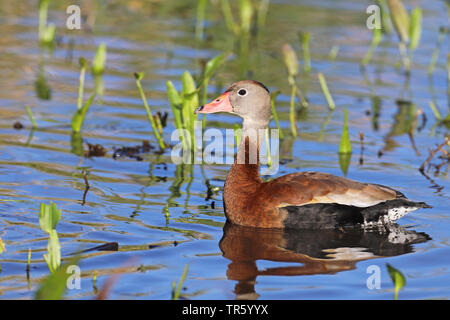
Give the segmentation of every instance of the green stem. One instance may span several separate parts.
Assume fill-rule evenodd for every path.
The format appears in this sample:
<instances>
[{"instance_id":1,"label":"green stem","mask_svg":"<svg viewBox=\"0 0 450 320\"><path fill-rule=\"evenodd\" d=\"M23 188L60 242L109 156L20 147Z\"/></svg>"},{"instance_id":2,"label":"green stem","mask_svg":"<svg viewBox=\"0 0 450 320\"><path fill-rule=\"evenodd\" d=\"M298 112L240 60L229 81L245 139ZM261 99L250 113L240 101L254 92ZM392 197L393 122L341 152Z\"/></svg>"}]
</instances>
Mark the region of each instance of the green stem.
<instances>
[{"instance_id":1,"label":"green stem","mask_svg":"<svg viewBox=\"0 0 450 320\"><path fill-rule=\"evenodd\" d=\"M279 138L282 139L284 138L283 133L280 126L279 121L278 115L275 108L275 97L272 97L271 100L271 108L275 123L276 123L277 128L279 131Z\"/></svg>"},{"instance_id":2,"label":"green stem","mask_svg":"<svg viewBox=\"0 0 450 320\"><path fill-rule=\"evenodd\" d=\"M295 102L296 90L296 86L295 84L291 86L292 90L291 88L290 110L290 114L289 114L291 126L292 134L295 139L297 136L296 116L295 113Z\"/></svg>"},{"instance_id":3,"label":"green stem","mask_svg":"<svg viewBox=\"0 0 450 320\"><path fill-rule=\"evenodd\" d=\"M321 87L327 101L330 110L334 110L335 108L335 104L333 99L329 91L325 78L322 73L319 73L318 76Z\"/></svg>"},{"instance_id":4,"label":"green stem","mask_svg":"<svg viewBox=\"0 0 450 320\"><path fill-rule=\"evenodd\" d=\"M159 132L150 108L147 102L147 100L144 92L139 79L136 79L136 83L142 100L147 113L148 120L150 121L154 134L158 142L161 149L165 149L165 145Z\"/></svg>"},{"instance_id":5,"label":"green stem","mask_svg":"<svg viewBox=\"0 0 450 320\"><path fill-rule=\"evenodd\" d=\"M26 110L30 119L31 123L32 123L32 127L33 129L37 127L36 123L34 119L33 115L29 106L26 106Z\"/></svg>"},{"instance_id":6,"label":"green stem","mask_svg":"<svg viewBox=\"0 0 450 320\"><path fill-rule=\"evenodd\" d=\"M77 107L79 111L82 108L83 100L84 87L85 75L86 68L87 67L83 66L81 68L79 80L78 99Z\"/></svg>"}]
</instances>

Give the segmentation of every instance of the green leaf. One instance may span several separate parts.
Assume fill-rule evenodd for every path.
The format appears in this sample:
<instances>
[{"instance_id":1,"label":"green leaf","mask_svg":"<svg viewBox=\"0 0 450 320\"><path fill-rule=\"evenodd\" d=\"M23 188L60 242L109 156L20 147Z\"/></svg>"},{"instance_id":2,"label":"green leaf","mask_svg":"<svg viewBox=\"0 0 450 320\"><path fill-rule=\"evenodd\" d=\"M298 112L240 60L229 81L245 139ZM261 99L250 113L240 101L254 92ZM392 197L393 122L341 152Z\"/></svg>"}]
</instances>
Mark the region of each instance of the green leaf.
<instances>
[{"instance_id":1,"label":"green leaf","mask_svg":"<svg viewBox=\"0 0 450 320\"><path fill-rule=\"evenodd\" d=\"M49 234L50 236L48 242L47 250L48 254L46 256L44 253L44 259L46 262L51 273L55 272L59 267L61 262L61 256L60 251L61 249L58 236L56 230L52 229Z\"/></svg>"},{"instance_id":2,"label":"green leaf","mask_svg":"<svg viewBox=\"0 0 450 320\"><path fill-rule=\"evenodd\" d=\"M169 79L166 83L166 87L174 118L176 127L178 129L182 129L182 121L181 116L182 104L183 102L181 97L171 81Z\"/></svg>"},{"instance_id":3,"label":"green leaf","mask_svg":"<svg viewBox=\"0 0 450 320\"><path fill-rule=\"evenodd\" d=\"M183 111L183 119L184 123L191 133L193 132L193 123L197 116L194 117L194 113L195 109L199 106L199 101L197 88L194 80L191 74L187 71L185 71L182 76L182 89Z\"/></svg>"},{"instance_id":4,"label":"green leaf","mask_svg":"<svg viewBox=\"0 0 450 320\"><path fill-rule=\"evenodd\" d=\"M72 119L72 131L75 132L80 132L83 123L90 106L92 103L95 97L95 93L93 93L83 106L82 108L77 110Z\"/></svg>"},{"instance_id":5,"label":"green leaf","mask_svg":"<svg viewBox=\"0 0 450 320\"><path fill-rule=\"evenodd\" d=\"M67 268L72 265L77 265L79 258L76 258L63 265L54 272L49 275L42 283L38 289L35 294L35 300L58 300L62 299L64 294L67 287L67 281L71 274L67 272Z\"/></svg>"},{"instance_id":6,"label":"green leaf","mask_svg":"<svg viewBox=\"0 0 450 320\"><path fill-rule=\"evenodd\" d=\"M348 111L346 108L344 111L344 124L340 143L339 148L339 153L345 154L348 153L352 153L352 150L349 136L348 123Z\"/></svg>"},{"instance_id":7,"label":"green leaf","mask_svg":"<svg viewBox=\"0 0 450 320\"><path fill-rule=\"evenodd\" d=\"M298 69L299 69L297 56L295 52L292 48L288 43L287 43L283 45L282 50L284 62L288 72L290 78L294 78L298 73Z\"/></svg>"},{"instance_id":8,"label":"green leaf","mask_svg":"<svg viewBox=\"0 0 450 320\"><path fill-rule=\"evenodd\" d=\"M229 55L230 54L228 51L227 53L223 53L211 59L206 63L203 78L206 79L210 79L214 73L226 59Z\"/></svg>"},{"instance_id":9,"label":"green leaf","mask_svg":"<svg viewBox=\"0 0 450 320\"><path fill-rule=\"evenodd\" d=\"M398 298L398 291L402 289L406 284L406 280L404 276L400 271L393 267L389 264L387 264L387 268L391 279L393 283L395 288L394 299L397 300Z\"/></svg>"},{"instance_id":10,"label":"green leaf","mask_svg":"<svg viewBox=\"0 0 450 320\"><path fill-rule=\"evenodd\" d=\"M58 210L55 203L51 202L50 205L44 204L46 203L41 203L40 207L39 218L40 227L44 232L49 233L54 229L55 229L58 222L61 216L61 210Z\"/></svg>"},{"instance_id":11,"label":"green leaf","mask_svg":"<svg viewBox=\"0 0 450 320\"><path fill-rule=\"evenodd\" d=\"M409 46L410 50L415 50L417 47L419 43L421 35L422 25L422 11L419 7L415 7L411 13L410 24L409 37L410 35L410 42Z\"/></svg>"},{"instance_id":12,"label":"green leaf","mask_svg":"<svg viewBox=\"0 0 450 320\"><path fill-rule=\"evenodd\" d=\"M107 52L107 48L105 43L101 43L97 49L92 65L92 73L95 75L103 74L106 61Z\"/></svg>"},{"instance_id":13,"label":"green leaf","mask_svg":"<svg viewBox=\"0 0 450 320\"><path fill-rule=\"evenodd\" d=\"M401 1L402 0L388 0L388 5L390 10L391 18L394 24L394 26L401 41L405 43L409 42L409 28L410 30L409 21L409 16Z\"/></svg>"}]
</instances>

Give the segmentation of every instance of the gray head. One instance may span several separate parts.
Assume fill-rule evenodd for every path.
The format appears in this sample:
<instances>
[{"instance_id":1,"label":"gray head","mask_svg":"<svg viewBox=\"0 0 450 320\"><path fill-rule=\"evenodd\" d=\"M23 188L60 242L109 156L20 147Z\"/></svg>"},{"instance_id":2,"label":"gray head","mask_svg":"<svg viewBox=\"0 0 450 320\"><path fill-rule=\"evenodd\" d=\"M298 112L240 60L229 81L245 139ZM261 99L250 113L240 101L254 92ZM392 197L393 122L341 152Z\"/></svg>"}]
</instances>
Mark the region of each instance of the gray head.
<instances>
[{"instance_id":1,"label":"gray head","mask_svg":"<svg viewBox=\"0 0 450 320\"><path fill-rule=\"evenodd\" d=\"M269 91L262 83L252 80L243 80L232 84L220 97L209 103L196 109L194 113L211 113L224 112L234 114L243 117L244 123L254 124L258 127L267 126L270 119L271 112L270 97Z\"/></svg>"}]
</instances>

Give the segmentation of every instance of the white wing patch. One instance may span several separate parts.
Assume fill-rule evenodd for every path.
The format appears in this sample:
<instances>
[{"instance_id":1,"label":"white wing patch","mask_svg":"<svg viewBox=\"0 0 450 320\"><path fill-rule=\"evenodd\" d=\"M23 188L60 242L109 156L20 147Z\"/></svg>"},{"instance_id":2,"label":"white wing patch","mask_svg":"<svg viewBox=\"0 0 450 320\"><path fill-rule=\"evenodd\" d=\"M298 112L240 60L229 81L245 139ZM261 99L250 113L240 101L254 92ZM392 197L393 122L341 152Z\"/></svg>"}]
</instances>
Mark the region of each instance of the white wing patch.
<instances>
[{"instance_id":1,"label":"white wing patch","mask_svg":"<svg viewBox=\"0 0 450 320\"><path fill-rule=\"evenodd\" d=\"M370 227L382 224L384 222L394 222L399 219L406 215L406 214L410 212L418 209L418 207L397 207L399 208L395 208L389 209L387 214L382 216L380 216L378 221L367 222L366 220L364 223L364 227Z\"/></svg>"}]
</instances>

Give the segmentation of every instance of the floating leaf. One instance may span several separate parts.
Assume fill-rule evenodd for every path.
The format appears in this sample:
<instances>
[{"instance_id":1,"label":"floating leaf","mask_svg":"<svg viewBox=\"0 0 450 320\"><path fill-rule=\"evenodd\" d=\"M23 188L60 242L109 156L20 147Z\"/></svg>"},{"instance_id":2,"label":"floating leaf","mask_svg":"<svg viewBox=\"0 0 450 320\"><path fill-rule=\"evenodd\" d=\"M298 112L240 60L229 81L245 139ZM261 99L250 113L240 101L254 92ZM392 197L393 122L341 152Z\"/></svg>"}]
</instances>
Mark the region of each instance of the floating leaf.
<instances>
[{"instance_id":1,"label":"floating leaf","mask_svg":"<svg viewBox=\"0 0 450 320\"><path fill-rule=\"evenodd\" d=\"M395 289L394 296L394 300L398 300L398 292L405 286L406 282L406 280L404 276L400 271L393 267L389 264L387 264L387 268L392 281L394 285L394 291Z\"/></svg>"},{"instance_id":2,"label":"floating leaf","mask_svg":"<svg viewBox=\"0 0 450 320\"><path fill-rule=\"evenodd\" d=\"M96 54L92 63L92 73L95 75L103 74L106 61L107 53L107 48L105 43L101 43L97 49Z\"/></svg>"},{"instance_id":3,"label":"floating leaf","mask_svg":"<svg viewBox=\"0 0 450 320\"><path fill-rule=\"evenodd\" d=\"M45 204L41 203L40 207L39 218L40 227L44 232L49 233L54 229L55 229L58 222L61 216L61 210L58 210L55 203L51 202L50 205Z\"/></svg>"}]
</instances>

